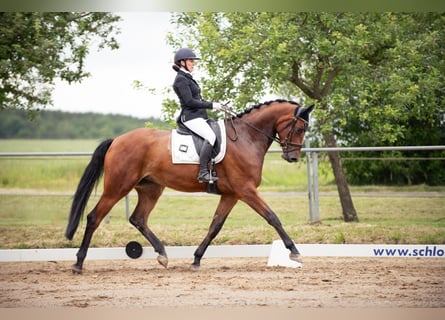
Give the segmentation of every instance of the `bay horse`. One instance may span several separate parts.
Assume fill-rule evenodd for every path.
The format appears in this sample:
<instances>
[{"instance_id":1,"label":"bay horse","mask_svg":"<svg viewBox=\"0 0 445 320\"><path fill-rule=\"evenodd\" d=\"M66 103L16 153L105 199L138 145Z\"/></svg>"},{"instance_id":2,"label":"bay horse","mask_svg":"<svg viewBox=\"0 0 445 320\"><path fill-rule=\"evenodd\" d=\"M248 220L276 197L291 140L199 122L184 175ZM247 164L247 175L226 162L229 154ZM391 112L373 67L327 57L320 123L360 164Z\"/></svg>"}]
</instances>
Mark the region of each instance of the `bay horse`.
<instances>
[{"instance_id":1,"label":"bay horse","mask_svg":"<svg viewBox=\"0 0 445 320\"><path fill-rule=\"evenodd\" d=\"M69 240L73 238L92 191L102 174L104 186L102 195L96 205L87 216L87 224L81 245L77 254L77 261L72 267L73 273L81 273L83 265L93 234L103 219L117 202L124 197L134 188L138 195L138 202L128 221L139 230L158 254L157 261L166 268L169 261L164 246L147 225L148 216L166 187L185 192L206 192L206 185L197 181L199 165L189 164L173 164L170 147L171 131L148 128L137 128L113 139L104 140L96 149L81 178L74 196L65 235ZM290 259L300 262L300 254L294 243L285 231L278 217L259 195L257 188L260 184L265 155L274 140L282 147L282 158L289 162L297 162L300 156L304 134L308 127L309 115L314 106L304 108L294 101L276 100L260 104L224 120L227 139L226 154L223 160L215 166L219 178L217 182L220 193L220 200L207 234L194 253L193 267L199 267L201 259L210 243L217 235L235 204L241 199L268 222L277 232L290 252Z\"/></svg>"}]
</instances>

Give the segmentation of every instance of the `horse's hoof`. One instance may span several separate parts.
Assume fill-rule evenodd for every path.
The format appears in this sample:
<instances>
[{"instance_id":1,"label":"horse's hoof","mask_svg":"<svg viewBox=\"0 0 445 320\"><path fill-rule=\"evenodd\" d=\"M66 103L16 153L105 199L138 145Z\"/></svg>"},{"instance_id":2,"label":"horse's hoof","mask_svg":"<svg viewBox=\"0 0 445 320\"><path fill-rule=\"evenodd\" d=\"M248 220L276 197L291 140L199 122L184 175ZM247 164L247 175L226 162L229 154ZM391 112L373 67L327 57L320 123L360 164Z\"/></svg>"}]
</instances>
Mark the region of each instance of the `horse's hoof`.
<instances>
[{"instance_id":1,"label":"horse's hoof","mask_svg":"<svg viewBox=\"0 0 445 320\"><path fill-rule=\"evenodd\" d=\"M191 270L194 271L198 271L200 268L200 264L198 264L192 263L191 266Z\"/></svg>"},{"instance_id":2,"label":"horse's hoof","mask_svg":"<svg viewBox=\"0 0 445 320\"><path fill-rule=\"evenodd\" d=\"M292 261L295 261L300 263L304 262L302 260L302 258L300 254L291 253L290 252L289 257Z\"/></svg>"},{"instance_id":3,"label":"horse's hoof","mask_svg":"<svg viewBox=\"0 0 445 320\"><path fill-rule=\"evenodd\" d=\"M157 259L158 263L162 265L163 267L167 268L168 264L168 259L167 257L162 255L158 255Z\"/></svg>"},{"instance_id":4,"label":"horse's hoof","mask_svg":"<svg viewBox=\"0 0 445 320\"><path fill-rule=\"evenodd\" d=\"M82 268L76 265L73 265L72 268L72 273L75 274L82 274Z\"/></svg>"}]
</instances>

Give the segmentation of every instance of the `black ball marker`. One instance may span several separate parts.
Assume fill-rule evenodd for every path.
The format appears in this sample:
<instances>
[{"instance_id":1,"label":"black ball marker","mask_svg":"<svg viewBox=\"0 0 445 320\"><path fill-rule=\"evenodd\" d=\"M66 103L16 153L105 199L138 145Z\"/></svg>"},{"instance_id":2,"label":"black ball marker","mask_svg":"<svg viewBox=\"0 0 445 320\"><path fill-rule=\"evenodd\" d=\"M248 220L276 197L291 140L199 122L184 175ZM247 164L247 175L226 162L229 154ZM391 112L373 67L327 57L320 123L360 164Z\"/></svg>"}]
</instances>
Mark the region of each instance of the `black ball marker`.
<instances>
[{"instance_id":1,"label":"black ball marker","mask_svg":"<svg viewBox=\"0 0 445 320\"><path fill-rule=\"evenodd\" d=\"M143 249L141 245L141 244L136 241L129 241L131 242L127 243L125 250L126 250L126 253L130 258L135 259L139 258L142 255Z\"/></svg>"}]
</instances>

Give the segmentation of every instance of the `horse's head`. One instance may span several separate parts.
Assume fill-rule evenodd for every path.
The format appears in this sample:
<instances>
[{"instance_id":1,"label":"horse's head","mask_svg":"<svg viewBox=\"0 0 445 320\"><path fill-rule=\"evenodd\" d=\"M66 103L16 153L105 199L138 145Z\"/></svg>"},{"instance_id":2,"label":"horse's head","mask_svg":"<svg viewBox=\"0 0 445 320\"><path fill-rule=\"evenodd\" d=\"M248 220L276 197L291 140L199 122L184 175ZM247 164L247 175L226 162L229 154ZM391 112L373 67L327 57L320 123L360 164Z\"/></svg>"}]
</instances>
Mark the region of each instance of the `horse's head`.
<instances>
[{"instance_id":1,"label":"horse's head","mask_svg":"<svg viewBox=\"0 0 445 320\"><path fill-rule=\"evenodd\" d=\"M296 107L292 115L282 116L277 124L276 130L279 137L279 142L283 152L282 154L282 158L289 162L298 162L300 155L303 141L305 133L308 127L310 113L313 109L314 105L306 108L299 106Z\"/></svg>"}]
</instances>

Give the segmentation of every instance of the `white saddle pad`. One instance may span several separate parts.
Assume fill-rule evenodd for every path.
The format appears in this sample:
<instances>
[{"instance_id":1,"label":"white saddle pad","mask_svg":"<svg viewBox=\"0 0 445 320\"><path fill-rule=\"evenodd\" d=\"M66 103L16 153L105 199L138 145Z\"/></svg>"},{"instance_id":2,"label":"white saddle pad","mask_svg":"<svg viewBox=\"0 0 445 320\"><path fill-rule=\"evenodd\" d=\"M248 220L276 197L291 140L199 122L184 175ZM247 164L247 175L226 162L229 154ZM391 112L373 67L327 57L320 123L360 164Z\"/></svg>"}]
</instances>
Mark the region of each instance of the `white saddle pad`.
<instances>
[{"instance_id":1,"label":"white saddle pad","mask_svg":"<svg viewBox=\"0 0 445 320\"><path fill-rule=\"evenodd\" d=\"M171 135L171 144L172 162L175 164L199 164L199 156L194 145L193 139L191 135L182 135L177 133L176 129L173 129ZM218 120L218 124L220 128L221 132L221 142L220 151L218 155L214 158L215 163L218 163L222 161L225 155L226 149L226 133L225 129L224 120Z\"/></svg>"}]
</instances>

